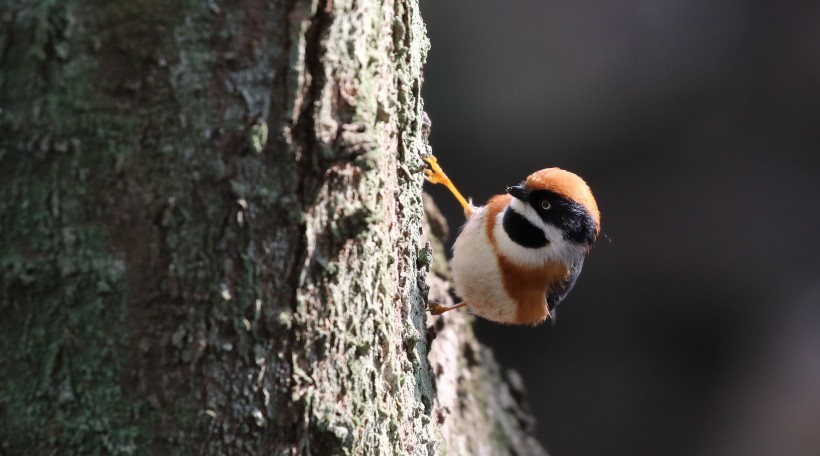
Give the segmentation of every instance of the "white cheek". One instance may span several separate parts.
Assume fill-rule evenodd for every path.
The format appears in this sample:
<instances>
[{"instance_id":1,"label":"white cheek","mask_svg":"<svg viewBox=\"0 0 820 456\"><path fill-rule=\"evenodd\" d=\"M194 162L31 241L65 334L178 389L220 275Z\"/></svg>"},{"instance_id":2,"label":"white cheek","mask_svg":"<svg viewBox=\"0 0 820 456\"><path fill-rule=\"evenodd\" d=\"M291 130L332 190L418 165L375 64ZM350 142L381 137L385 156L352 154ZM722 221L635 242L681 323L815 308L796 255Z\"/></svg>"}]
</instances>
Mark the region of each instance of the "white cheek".
<instances>
[{"instance_id":1,"label":"white cheek","mask_svg":"<svg viewBox=\"0 0 820 456\"><path fill-rule=\"evenodd\" d=\"M505 211L501 211L496 218L493 234L500 251L512 262L520 265L537 267L549 262L557 261L566 264L572 264L583 256L584 250L580 245L564 239L562 231L553 225L544 222L530 206L523 203L519 200L513 199L506 210L513 210L522 215L535 226L541 229L549 242L546 246L539 248L528 248L514 242L503 229L503 219Z\"/></svg>"}]
</instances>

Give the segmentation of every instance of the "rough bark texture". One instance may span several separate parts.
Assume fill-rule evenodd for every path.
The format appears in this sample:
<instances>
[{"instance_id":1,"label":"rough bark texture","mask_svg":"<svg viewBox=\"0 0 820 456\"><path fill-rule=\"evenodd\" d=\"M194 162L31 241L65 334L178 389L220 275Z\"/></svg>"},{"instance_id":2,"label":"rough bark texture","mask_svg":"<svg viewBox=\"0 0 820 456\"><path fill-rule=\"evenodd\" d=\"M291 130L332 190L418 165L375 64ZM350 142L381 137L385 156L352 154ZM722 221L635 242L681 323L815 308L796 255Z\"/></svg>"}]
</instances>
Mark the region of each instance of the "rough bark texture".
<instances>
[{"instance_id":1,"label":"rough bark texture","mask_svg":"<svg viewBox=\"0 0 820 456\"><path fill-rule=\"evenodd\" d=\"M509 411L498 370L458 316L443 327L435 377L429 362L425 323L426 275L433 255L422 238L421 155L426 153L419 83L427 42L415 1L59 1L4 1L0 5L0 371L0 449L11 454L458 454L475 444L494 454L529 453L519 423L495 416L495 392ZM452 381L465 371L483 383ZM501 432L475 434L478 425Z\"/></svg>"}]
</instances>

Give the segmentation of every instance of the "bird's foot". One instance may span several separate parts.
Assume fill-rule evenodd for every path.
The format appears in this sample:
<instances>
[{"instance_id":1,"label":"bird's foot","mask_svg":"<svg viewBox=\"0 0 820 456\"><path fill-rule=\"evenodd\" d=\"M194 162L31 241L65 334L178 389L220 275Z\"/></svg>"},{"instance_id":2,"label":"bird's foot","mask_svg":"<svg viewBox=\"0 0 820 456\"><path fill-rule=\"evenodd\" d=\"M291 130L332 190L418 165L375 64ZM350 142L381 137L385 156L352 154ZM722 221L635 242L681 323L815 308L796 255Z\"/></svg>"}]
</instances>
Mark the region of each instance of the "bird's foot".
<instances>
[{"instance_id":1,"label":"bird's foot","mask_svg":"<svg viewBox=\"0 0 820 456\"><path fill-rule=\"evenodd\" d=\"M451 310L466 306L467 304L463 302L461 303L455 304L451 306L446 306L439 303L433 302L428 302L428 310L433 316L440 315Z\"/></svg>"},{"instance_id":2,"label":"bird's foot","mask_svg":"<svg viewBox=\"0 0 820 456\"><path fill-rule=\"evenodd\" d=\"M429 182L435 184L442 184L448 188L461 205L468 220L472 214L472 205L464 198L438 164L435 156L430 155L422 158L429 166L424 172L425 179Z\"/></svg>"},{"instance_id":3,"label":"bird's foot","mask_svg":"<svg viewBox=\"0 0 820 456\"><path fill-rule=\"evenodd\" d=\"M425 169L424 172L425 179L429 182L435 184L443 184L447 185L450 181L449 179L438 164L435 156L432 155L422 158L429 166L429 168Z\"/></svg>"}]
</instances>

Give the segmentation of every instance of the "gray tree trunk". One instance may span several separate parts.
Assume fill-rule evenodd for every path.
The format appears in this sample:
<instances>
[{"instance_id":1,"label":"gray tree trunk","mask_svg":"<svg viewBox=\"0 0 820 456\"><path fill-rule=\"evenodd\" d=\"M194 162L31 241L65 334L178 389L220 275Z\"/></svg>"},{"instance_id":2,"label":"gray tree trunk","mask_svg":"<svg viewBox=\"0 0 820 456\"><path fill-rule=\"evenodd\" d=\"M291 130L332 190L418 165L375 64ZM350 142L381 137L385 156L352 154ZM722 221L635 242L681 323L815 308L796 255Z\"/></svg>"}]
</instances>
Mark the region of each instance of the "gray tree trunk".
<instances>
[{"instance_id":1,"label":"gray tree trunk","mask_svg":"<svg viewBox=\"0 0 820 456\"><path fill-rule=\"evenodd\" d=\"M503 383L488 351L477 344L463 313L436 320L438 328L425 327L426 278L433 256L422 235L421 155L426 153L420 83L427 42L415 1L45 1L1 0L0 5L0 429L0 454L536 454L542 450L526 432L532 422L519 406L520 390ZM441 294L446 284L433 276L430 280Z\"/></svg>"}]
</instances>

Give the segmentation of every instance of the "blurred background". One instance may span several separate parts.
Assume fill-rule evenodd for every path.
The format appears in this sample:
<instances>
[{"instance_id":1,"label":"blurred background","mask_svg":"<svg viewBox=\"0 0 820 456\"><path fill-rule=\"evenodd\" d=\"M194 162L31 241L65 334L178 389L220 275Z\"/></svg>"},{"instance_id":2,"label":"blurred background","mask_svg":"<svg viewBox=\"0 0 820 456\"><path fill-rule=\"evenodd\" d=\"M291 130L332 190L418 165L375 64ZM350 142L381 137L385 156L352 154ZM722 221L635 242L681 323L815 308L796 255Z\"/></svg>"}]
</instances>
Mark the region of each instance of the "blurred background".
<instances>
[{"instance_id":1,"label":"blurred background","mask_svg":"<svg viewBox=\"0 0 820 456\"><path fill-rule=\"evenodd\" d=\"M441 164L460 189L479 204L539 168L557 166L577 172L589 182L601 207L603 231L574 290L559 309L557 324L525 329L478 322L476 331L506 367L517 369L524 377L536 419L538 438L553 456L648 455L820 455L820 94L820 2L625 0L562 2L538 0L424 0L421 8L432 46L425 69L424 101L432 122L431 145ZM428 188L455 228L464 221L458 205L443 188Z\"/></svg>"}]
</instances>

